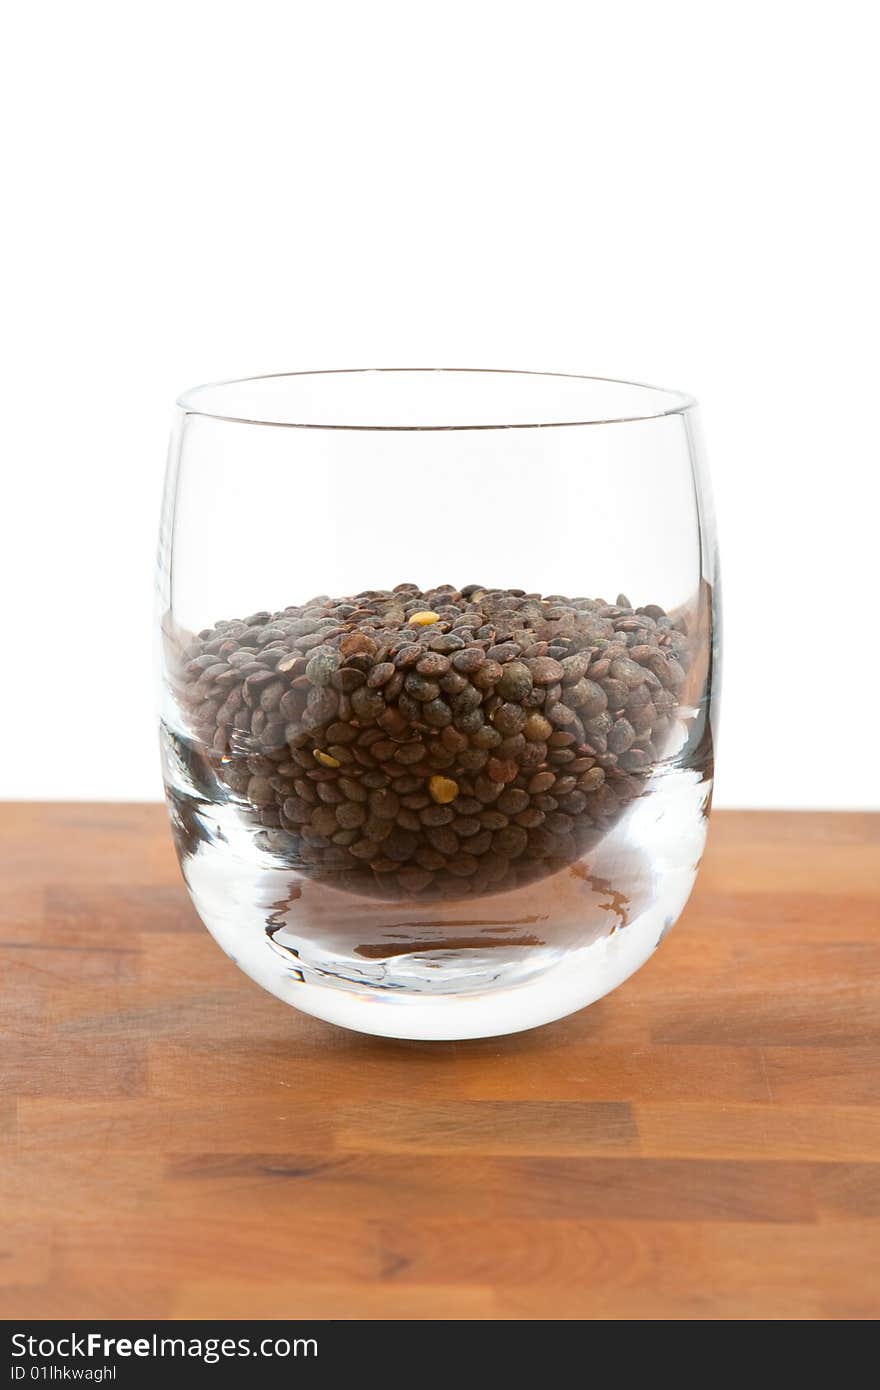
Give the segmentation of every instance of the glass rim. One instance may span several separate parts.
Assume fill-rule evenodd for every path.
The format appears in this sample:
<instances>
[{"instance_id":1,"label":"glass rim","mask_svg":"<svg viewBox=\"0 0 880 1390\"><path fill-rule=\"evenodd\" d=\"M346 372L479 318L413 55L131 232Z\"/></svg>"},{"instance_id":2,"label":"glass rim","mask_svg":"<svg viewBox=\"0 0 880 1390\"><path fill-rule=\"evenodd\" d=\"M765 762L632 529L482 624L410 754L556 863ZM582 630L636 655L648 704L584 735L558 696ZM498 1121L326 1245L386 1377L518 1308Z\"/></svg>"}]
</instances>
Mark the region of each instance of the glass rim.
<instances>
[{"instance_id":1,"label":"glass rim","mask_svg":"<svg viewBox=\"0 0 880 1390\"><path fill-rule=\"evenodd\" d=\"M697 407L697 398L683 392L638 381L580 373L554 372L506 368L426 367L369 367L365 368L334 368L258 374L203 383L185 390L176 399L176 407L184 414L230 423L265 426L276 428L386 433L456 432L515 429L579 428L590 426L638 423L686 414ZM586 414L584 418L540 419L519 422L455 423L359 423L277 419L255 414L242 414L201 404L198 398L204 393L220 393L257 382L329 376L345 377L355 375L369 376L419 373L426 375L513 376L601 384L629 389L652 399L653 408L621 414Z\"/></svg>"}]
</instances>

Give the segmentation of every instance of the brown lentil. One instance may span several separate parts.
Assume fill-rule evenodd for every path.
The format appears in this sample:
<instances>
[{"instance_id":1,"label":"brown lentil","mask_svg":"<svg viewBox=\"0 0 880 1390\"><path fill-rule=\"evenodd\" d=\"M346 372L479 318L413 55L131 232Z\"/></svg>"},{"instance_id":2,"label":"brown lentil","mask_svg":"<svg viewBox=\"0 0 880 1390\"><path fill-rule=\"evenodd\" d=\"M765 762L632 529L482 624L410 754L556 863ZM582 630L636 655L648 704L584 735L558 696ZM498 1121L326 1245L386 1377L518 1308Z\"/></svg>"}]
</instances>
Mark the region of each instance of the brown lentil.
<instances>
[{"instance_id":1,"label":"brown lentil","mask_svg":"<svg viewBox=\"0 0 880 1390\"><path fill-rule=\"evenodd\" d=\"M392 898L453 898L509 889L559 871L589 850L640 792L665 750L695 653L683 619L671 619L655 604L636 609L620 594L616 603L470 585L423 590L409 584L335 600L323 595L303 605L222 622L189 639L172 677L190 748L256 836L305 876L350 891Z\"/></svg>"}]
</instances>

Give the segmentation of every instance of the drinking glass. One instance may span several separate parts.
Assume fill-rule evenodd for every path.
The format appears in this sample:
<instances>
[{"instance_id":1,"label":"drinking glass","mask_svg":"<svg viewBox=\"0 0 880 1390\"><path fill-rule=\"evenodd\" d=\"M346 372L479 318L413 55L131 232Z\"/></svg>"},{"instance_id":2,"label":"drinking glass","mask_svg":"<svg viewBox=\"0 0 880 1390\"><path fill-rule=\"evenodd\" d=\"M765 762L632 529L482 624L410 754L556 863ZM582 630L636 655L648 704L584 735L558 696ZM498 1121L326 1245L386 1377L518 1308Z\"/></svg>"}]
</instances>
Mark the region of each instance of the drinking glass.
<instances>
[{"instance_id":1,"label":"drinking glass","mask_svg":"<svg viewBox=\"0 0 880 1390\"><path fill-rule=\"evenodd\" d=\"M161 749L171 822L184 879L202 920L227 954L258 983L304 1012L367 1033L418 1039L456 1039L516 1032L574 1012L615 988L647 959L684 908L698 871L711 799L718 668L716 542L695 402L678 392L594 377L505 371L394 369L284 374L196 387L177 402L162 515L158 578Z\"/></svg>"}]
</instances>

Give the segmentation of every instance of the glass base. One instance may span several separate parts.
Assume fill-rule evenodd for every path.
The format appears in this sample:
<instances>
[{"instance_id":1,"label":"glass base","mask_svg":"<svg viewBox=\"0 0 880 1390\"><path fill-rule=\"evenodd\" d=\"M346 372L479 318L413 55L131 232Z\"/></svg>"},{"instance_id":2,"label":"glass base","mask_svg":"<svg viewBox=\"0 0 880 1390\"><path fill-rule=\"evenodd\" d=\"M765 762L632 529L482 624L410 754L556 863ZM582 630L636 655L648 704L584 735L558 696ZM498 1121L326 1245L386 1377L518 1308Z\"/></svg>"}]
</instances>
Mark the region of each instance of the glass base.
<instances>
[{"instance_id":1,"label":"glass base","mask_svg":"<svg viewBox=\"0 0 880 1390\"><path fill-rule=\"evenodd\" d=\"M223 950L257 983L299 1010L343 1027L374 1035L420 1040L459 1040L515 1033L548 1023L585 1007L617 987L646 961L683 909L693 885L705 839L705 812L712 784L679 769L664 779L663 794L644 796L584 860L539 883L476 900L442 904L386 903L331 889L257 854L232 809L181 799L180 788L171 799L173 818L187 817L189 851L181 853L183 871L198 912Z\"/></svg>"},{"instance_id":2,"label":"glass base","mask_svg":"<svg viewBox=\"0 0 880 1390\"><path fill-rule=\"evenodd\" d=\"M259 984L299 1010L339 1026L376 1036L427 1041L474 1039L515 1033L546 1024L583 1008L613 990L640 967L652 953L670 924L655 907L622 931L570 953L552 967L524 981L507 985L497 972L490 988L474 990L474 978L487 972L478 952L462 952L459 966L469 977L467 991L458 993L448 978L444 993L362 986L346 988L342 981L351 962L344 959L321 962L325 980L335 975L335 983L312 984L290 972L280 977L273 967L262 969L256 959L246 963L234 955L235 933L213 932L220 945ZM418 959L425 971L450 969L444 953L427 953ZM518 970L511 966L505 973L514 977Z\"/></svg>"}]
</instances>

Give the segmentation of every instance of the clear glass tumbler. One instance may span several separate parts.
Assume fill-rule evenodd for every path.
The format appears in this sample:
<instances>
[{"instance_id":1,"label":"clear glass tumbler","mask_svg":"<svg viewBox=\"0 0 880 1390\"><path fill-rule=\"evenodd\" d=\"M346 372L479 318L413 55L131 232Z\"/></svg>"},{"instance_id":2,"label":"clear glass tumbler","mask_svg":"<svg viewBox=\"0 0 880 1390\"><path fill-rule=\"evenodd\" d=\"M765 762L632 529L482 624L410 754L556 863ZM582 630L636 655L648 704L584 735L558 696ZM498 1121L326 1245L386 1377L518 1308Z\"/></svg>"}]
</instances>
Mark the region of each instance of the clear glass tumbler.
<instances>
[{"instance_id":1,"label":"clear glass tumbler","mask_svg":"<svg viewBox=\"0 0 880 1390\"><path fill-rule=\"evenodd\" d=\"M693 400L671 391L599 378L502 371L396 369L288 374L196 387L178 401L163 510L158 573L162 751L168 802L181 869L198 912L218 943L254 980L305 1012L363 1032L418 1039L454 1039L516 1032L567 1015L613 990L646 960L687 903L703 850L713 777L713 728L718 672L715 532Z\"/></svg>"}]
</instances>

